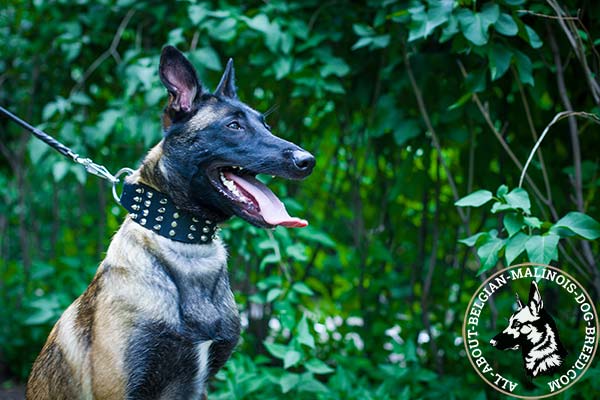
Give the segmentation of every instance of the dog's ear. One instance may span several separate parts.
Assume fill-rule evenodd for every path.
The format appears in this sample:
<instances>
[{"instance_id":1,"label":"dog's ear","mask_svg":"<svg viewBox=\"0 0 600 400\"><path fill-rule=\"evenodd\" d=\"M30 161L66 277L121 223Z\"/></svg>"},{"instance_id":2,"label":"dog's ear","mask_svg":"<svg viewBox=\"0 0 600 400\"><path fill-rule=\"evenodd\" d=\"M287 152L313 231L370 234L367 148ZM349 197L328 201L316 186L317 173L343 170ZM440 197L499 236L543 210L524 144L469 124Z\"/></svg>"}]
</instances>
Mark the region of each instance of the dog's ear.
<instances>
[{"instance_id":1,"label":"dog's ear","mask_svg":"<svg viewBox=\"0 0 600 400\"><path fill-rule=\"evenodd\" d=\"M543 307L543 301L536 282L532 281L530 288L528 306L531 312L535 316L537 316Z\"/></svg>"},{"instance_id":2,"label":"dog's ear","mask_svg":"<svg viewBox=\"0 0 600 400\"><path fill-rule=\"evenodd\" d=\"M524 305L521 300L518 294L519 293L515 293L516 298L516 302L518 309L518 311L522 309L524 306Z\"/></svg>"},{"instance_id":3,"label":"dog's ear","mask_svg":"<svg viewBox=\"0 0 600 400\"><path fill-rule=\"evenodd\" d=\"M170 94L168 107L177 113L181 112L186 113L190 112L194 101L197 95L201 93L202 89L194 67L181 52L172 46L167 46L163 48L160 59L159 74L161 81Z\"/></svg>"},{"instance_id":4,"label":"dog's ear","mask_svg":"<svg viewBox=\"0 0 600 400\"><path fill-rule=\"evenodd\" d=\"M235 99L237 99L237 96L235 84L235 74L233 64L233 59L229 59L222 77L215 91L215 95L223 96Z\"/></svg>"}]
</instances>

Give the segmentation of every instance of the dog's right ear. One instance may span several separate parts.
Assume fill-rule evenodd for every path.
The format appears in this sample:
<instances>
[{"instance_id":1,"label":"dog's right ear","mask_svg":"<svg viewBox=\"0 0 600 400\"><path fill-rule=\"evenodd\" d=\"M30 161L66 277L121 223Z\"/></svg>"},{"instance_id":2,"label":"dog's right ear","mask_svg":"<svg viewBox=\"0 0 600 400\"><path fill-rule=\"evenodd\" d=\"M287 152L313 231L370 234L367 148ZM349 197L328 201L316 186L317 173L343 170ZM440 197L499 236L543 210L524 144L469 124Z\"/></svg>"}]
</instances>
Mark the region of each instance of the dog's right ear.
<instances>
[{"instance_id":1,"label":"dog's right ear","mask_svg":"<svg viewBox=\"0 0 600 400\"><path fill-rule=\"evenodd\" d=\"M160 59L159 74L161 80L163 84L169 92L169 102L167 107L176 113L187 113L192 111L192 106L197 95L202 92L202 88L198 79L196 71L194 67L182 53L174 47L169 45L163 48Z\"/></svg>"},{"instance_id":2,"label":"dog's right ear","mask_svg":"<svg viewBox=\"0 0 600 400\"><path fill-rule=\"evenodd\" d=\"M528 303L531 313L535 316L539 315L540 310L543 308L543 301L536 282L532 281L530 288L529 298Z\"/></svg>"}]
</instances>

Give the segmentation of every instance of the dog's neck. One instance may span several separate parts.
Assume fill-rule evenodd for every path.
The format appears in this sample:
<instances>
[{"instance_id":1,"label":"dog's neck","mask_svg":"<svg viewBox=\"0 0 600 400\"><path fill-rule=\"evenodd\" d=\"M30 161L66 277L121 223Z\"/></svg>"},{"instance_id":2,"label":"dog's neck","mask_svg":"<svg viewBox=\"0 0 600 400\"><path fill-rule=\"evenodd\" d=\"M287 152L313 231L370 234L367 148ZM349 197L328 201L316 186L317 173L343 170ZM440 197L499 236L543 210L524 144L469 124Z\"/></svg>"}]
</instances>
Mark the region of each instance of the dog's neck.
<instances>
[{"instance_id":1,"label":"dog's neck","mask_svg":"<svg viewBox=\"0 0 600 400\"><path fill-rule=\"evenodd\" d=\"M200 218L190 214L180 209L169 196L145 184L126 182L123 187L123 191L120 198L120 203L130 214L132 220L147 229L161 236L178 242L194 244L205 244L211 242L216 232L217 227L215 222L208 219Z\"/></svg>"},{"instance_id":2,"label":"dog's neck","mask_svg":"<svg viewBox=\"0 0 600 400\"><path fill-rule=\"evenodd\" d=\"M139 169L126 179L121 196L121 204L130 214L131 219L138 224L151 231L168 239L178 242L196 244L207 244L212 242L217 230L217 222L201 210L195 210L191 212L179 206L177 200L168 195L168 187L166 183L166 172L161 168L160 161L162 153L162 141L150 151Z\"/></svg>"}]
</instances>

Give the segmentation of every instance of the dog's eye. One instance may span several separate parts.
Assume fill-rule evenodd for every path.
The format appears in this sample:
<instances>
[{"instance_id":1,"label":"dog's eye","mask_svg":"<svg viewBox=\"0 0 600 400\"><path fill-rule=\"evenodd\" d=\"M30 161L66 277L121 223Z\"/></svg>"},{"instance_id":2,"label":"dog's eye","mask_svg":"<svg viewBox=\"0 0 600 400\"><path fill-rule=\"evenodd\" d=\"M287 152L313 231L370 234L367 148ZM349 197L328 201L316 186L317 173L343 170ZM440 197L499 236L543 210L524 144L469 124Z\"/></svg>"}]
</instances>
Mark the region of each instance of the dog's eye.
<instances>
[{"instance_id":1,"label":"dog's eye","mask_svg":"<svg viewBox=\"0 0 600 400\"><path fill-rule=\"evenodd\" d=\"M227 124L227 127L234 130L241 130L242 128L240 124L236 121L230 122L232 123Z\"/></svg>"},{"instance_id":2,"label":"dog's eye","mask_svg":"<svg viewBox=\"0 0 600 400\"><path fill-rule=\"evenodd\" d=\"M521 323L520 322L516 322L513 324L514 328L515 329L519 329L521 327Z\"/></svg>"}]
</instances>

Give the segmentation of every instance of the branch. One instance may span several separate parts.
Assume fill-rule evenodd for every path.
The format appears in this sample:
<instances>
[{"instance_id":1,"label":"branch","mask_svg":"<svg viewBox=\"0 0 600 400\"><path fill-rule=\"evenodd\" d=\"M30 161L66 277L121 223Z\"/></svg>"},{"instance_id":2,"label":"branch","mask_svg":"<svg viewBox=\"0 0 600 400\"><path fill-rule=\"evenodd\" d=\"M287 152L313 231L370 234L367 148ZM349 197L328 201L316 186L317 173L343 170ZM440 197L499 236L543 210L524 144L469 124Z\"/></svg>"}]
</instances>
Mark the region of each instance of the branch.
<instances>
[{"instance_id":1,"label":"branch","mask_svg":"<svg viewBox=\"0 0 600 400\"><path fill-rule=\"evenodd\" d=\"M571 19L555 0L547 0L548 4L553 8L558 17L557 19L567 39L574 51L583 68L585 77L593 97L596 104L600 105L600 85L593 78L594 75L588 65L583 44L577 31L577 27L573 21L572 16ZM580 22L578 18L574 19Z\"/></svg>"},{"instance_id":2,"label":"branch","mask_svg":"<svg viewBox=\"0 0 600 400\"><path fill-rule=\"evenodd\" d=\"M515 68L511 66L511 70L515 79L517 83L525 111L528 123L534 142L538 140L538 137L530 110L525 91L522 83L518 77L517 72ZM538 153L538 157L546 191L546 197L550 203L552 201L552 194L548 176L545 162L543 156L541 149ZM521 175L519 186L520 188L522 183L523 175ZM527 165L525 165L524 170L527 170Z\"/></svg>"},{"instance_id":3,"label":"branch","mask_svg":"<svg viewBox=\"0 0 600 400\"><path fill-rule=\"evenodd\" d=\"M502 136L502 135L495 127L488 112L484 106L476 93L472 93L472 98L478 107L489 127L508 155L521 172L523 171L523 167ZM556 218L557 214L552 203L549 199L545 198L537 186L529 176L526 176L527 181L534 192L550 210ZM457 60L459 67L464 78L467 78L467 73L461 61Z\"/></svg>"},{"instance_id":4,"label":"branch","mask_svg":"<svg viewBox=\"0 0 600 400\"><path fill-rule=\"evenodd\" d=\"M114 36L109 48L104 52L91 64L71 90L70 95L71 95L80 90L85 82L98 67L107 59L111 56L119 63L121 59L117 49L123 34L131 18L135 14L135 9L130 9L121 22Z\"/></svg>"},{"instance_id":5,"label":"branch","mask_svg":"<svg viewBox=\"0 0 600 400\"><path fill-rule=\"evenodd\" d=\"M436 132L432 124L420 90L417 84L411 67L409 57L405 46L404 49L404 61L410 82L417 101L420 112L424 122L432 136L432 141L434 146L437 150L439 155L440 161L445 173L453 194L454 200L457 201L460 197L451 172L443 157L442 149ZM468 225L468 219L461 208L457 208L457 211L461 219L465 225Z\"/></svg>"},{"instance_id":6,"label":"branch","mask_svg":"<svg viewBox=\"0 0 600 400\"><path fill-rule=\"evenodd\" d=\"M542 134L536 143L531 151L529 156L523 168L519 181L519 187L521 187L528 167L535 153L538 149L549 130L554 124L563 119L569 117L576 117L574 116L583 117L589 119L596 123L600 124L600 119L597 115L585 112L564 111L555 115L551 122L547 125Z\"/></svg>"}]
</instances>

